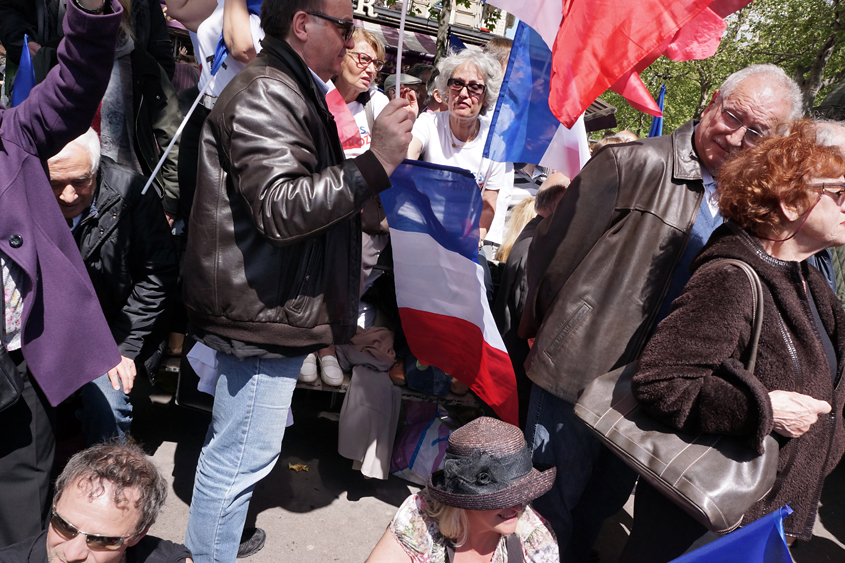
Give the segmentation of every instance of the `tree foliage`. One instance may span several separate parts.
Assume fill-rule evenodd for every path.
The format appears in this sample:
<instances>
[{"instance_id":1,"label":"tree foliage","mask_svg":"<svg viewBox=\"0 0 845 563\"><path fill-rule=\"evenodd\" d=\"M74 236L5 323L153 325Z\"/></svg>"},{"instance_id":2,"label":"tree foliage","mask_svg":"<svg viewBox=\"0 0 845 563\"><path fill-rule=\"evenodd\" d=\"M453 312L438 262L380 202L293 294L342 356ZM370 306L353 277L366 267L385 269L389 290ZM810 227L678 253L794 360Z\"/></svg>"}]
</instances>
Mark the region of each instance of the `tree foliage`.
<instances>
[{"instance_id":1,"label":"tree foliage","mask_svg":"<svg viewBox=\"0 0 845 563\"><path fill-rule=\"evenodd\" d=\"M845 40L845 9L840 0L756 0L749 5L726 19L728 25L716 54L706 60L677 62L661 57L641 74L644 83L656 100L661 84L666 84L664 115L664 134L669 133L692 117L700 117L713 93L728 75L751 64L770 63L778 65L797 81L803 92L805 111L810 111L835 84L845 79L845 51L841 48ZM617 119L620 129L629 129L642 136L647 134L652 117L639 112L628 105L622 97L608 90L601 98L618 108Z\"/></svg>"}]
</instances>

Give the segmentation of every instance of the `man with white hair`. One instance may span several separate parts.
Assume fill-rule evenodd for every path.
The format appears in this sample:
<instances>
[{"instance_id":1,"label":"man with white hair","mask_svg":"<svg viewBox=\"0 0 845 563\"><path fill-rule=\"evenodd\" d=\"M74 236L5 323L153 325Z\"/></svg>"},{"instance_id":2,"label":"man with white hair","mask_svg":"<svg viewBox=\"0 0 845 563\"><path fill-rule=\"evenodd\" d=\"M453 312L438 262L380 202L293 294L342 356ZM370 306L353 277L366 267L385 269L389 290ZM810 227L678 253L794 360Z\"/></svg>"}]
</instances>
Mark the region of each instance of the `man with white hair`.
<instances>
[{"instance_id":1,"label":"man with white hair","mask_svg":"<svg viewBox=\"0 0 845 563\"><path fill-rule=\"evenodd\" d=\"M175 289L178 272L178 260L160 200L154 190L141 194L147 178L100 155L100 142L96 133L90 128L86 133L72 141L48 162L51 187L80 252L104 314L121 354L121 362L107 373L82 387L83 409L83 425L89 445L114 436L122 437L129 432L132 409L128 396L138 370L147 371L144 362L150 358L167 331L160 320Z\"/></svg>"},{"instance_id":2,"label":"man with white hair","mask_svg":"<svg viewBox=\"0 0 845 563\"><path fill-rule=\"evenodd\" d=\"M586 561L604 520L623 507L637 477L579 421L572 410L580 391L596 377L637 359L654 327L664 317L690 277L689 264L722 220L711 196L715 191L714 175L731 154L755 143L781 123L801 116L801 90L782 70L773 65L754 65L731 75L713 95L699 122L691 120L669 135L626 144L609 145L597 152L569 187L554 213L537 227L528 257L529 288L519 332L522 338L536 338L526 361L527 374L533 383L526 434L534 449L534 462L556 464L559 478L550 492L535 501L535 506L550 522L558 538L562 561ZM675 538L661 538L668 544Z\"/></svg>"}]
</instances>

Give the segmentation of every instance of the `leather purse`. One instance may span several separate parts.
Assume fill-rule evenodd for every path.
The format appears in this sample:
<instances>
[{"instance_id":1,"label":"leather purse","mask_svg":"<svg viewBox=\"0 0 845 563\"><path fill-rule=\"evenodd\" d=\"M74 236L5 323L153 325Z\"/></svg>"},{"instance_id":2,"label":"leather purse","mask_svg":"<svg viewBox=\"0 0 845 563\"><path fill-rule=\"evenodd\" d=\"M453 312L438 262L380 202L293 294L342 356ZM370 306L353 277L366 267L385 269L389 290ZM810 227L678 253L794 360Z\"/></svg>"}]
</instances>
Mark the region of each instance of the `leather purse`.
<instances>
[{"instance_id":1,"label":"leather purse","mask_svg":"<svg viewBox=\"0 0 845 563\"><path fill-rule=\"evenodd\" d=\"M23 387L23 379L18 369L4 345L0 341L0 412L13 405L17 402L21 395ZM0 283L0 322L5 322L5 300L2 294L2 283ZM0 334L5 334L5 325L0 330Z\"/></svg>"},{"instance_id":2,"label":"leather purse","mask_svg":"<svg viewBox=\"0 0 845 563\"><path fill-rule=\"evenodd\" d=\"M588 385L580 396L574 408L575 414L590 427L601 441L652 486L712 532L729 533L741 524L744 513L771 490L776 478L779 448L776 439L769 434L764 441L764 451L761 455L734 436L701 433L695 434L676 430L656 420L642 409L631 392L631 379L637 370L638 362L634 362L599 377ZM750 373L754 372L763 315L763 294L760 280L754 269L741 260L723 259L712 264L729 264L740 268L746 273L753 288L754 311L752 334L747 350L745 367Z\"/></svg>"}]
</instances>

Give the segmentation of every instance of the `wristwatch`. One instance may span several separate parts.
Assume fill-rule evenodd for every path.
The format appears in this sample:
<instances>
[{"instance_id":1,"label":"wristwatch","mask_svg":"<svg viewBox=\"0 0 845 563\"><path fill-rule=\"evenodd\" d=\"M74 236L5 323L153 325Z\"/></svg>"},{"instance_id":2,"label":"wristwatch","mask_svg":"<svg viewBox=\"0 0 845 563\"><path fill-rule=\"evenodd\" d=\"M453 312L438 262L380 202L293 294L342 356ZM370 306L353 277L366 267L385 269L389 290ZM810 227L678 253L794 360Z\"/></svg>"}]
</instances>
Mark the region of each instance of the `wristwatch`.
<instances>
[{"instance_id":1,"label":"wristwatch","mask_svg":"<svg viewBox=\"0 0 845 563\"><path fill-rule=\"evenodd\" d=\"M75 6L85 13L93 15L101 15L105 13L105 10L108 0L103 0L102 4L98 8L94 9L88 9L84 7L80 4L78 0L72 0Z\"/></svg>"}]
</instances>

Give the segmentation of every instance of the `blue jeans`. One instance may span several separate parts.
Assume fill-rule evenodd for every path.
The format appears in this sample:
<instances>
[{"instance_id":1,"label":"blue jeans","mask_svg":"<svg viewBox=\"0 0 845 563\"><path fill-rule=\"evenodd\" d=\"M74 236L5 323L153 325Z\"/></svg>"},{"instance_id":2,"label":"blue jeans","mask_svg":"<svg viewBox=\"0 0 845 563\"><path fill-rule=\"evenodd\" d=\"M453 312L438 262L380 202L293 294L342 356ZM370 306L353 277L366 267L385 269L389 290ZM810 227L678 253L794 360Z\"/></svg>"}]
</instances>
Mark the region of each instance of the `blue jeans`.
<instances>
[{"instance_id":1,"label":"blue jeans","mask_svg":"<svg viewBox=\"0 0 845 563\"><path fill-rule=\"evenodd\" d=\"M555 483L550 491L532 503L535 509L548 520L557 537L562 563L579 563L586 562L605 520L619 511L628 499L638 475L601 443L574 413L574 406L547 392L535 384L532 389L526 424L526 439L533 448L533 462L557 466Z\"/></svg>"},{"instance_id":2,"label":"blue jeans","mask_svg":"<svg viewBox=\"0 0 845 563\"><path fill-rule=\"evenodd\" d=\"M87 444L91 445L105 441L115 436L122 439L129 434L131 425L133 408L128 395L124 393L122 381L117 391L113 387L106 373L81 388L83 407L77 414L81 421Z\"/></svg>"},{"instance_id":3,"label":"blue jeans","mask_svg":"<svg viewBox=\"0 0 845 563\"><path fill-rule=\"evenodd\" d=\"M216 388L212 418L198 463L185 542L197 563L234 563L251 497L256 484L271 471L279 457L292 396L305 356L280 359L247 358L243 361L218 351L217 355L219 376Z\"/></svg>"}]
</instances>

